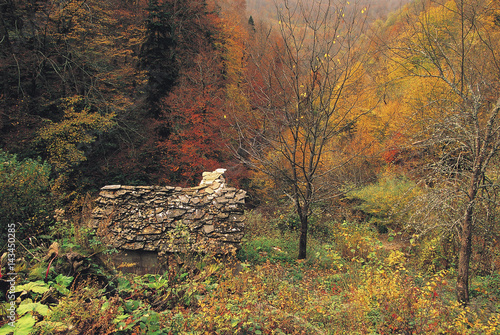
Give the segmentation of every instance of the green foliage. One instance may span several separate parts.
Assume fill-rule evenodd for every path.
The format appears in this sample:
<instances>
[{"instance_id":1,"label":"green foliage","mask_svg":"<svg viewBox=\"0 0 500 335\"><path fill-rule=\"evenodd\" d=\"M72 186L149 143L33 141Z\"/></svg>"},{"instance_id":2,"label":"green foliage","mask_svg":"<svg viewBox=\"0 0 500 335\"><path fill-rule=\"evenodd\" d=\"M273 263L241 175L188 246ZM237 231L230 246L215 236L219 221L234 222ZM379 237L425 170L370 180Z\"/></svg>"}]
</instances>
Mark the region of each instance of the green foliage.
<instances>
[{"instance_id":1,"label":"green foliage","mask_svg":"<svg viewBox=\"0 0 500 335\"><path fill-rule=\"evenodd\" d=\"M434 235L424 237L415 248L415 258L414 260L419 268L430 273L435 273L442 270L448 269L451 267L455 267L457 258L457 251L458 247L455 243L455 239L453 235L438 232Z\"/></svg>"},{"instance_id":2,"label":"green foliage","mask_svg":"<svg viewBox=\"0 0 500 335\"><path fill-rule=\"evenodd\" d=\"M74 278L75 277L70 277L60 274L55 278L55 282L49 282L49 284L53 287L62 295L68 295L70 292L68 288L71 283L73 282Z\"/></svg>"},{"instance_id":3,"label":"green foliage","mask_svg":"<svg viewBox=\"0 0 500 335\"><path fill-rule=\"evenodd\" d=\"M67 296L60 299L58 305L52 309L50 313L44 320L46 322L36 326L36 330L35 334L51 334L54 332L52 327L59 327L61 322L66 326L65 330L70 334L75 334L81 332L90 333L108 329L108 327L96 322L96 317L100 312L103 305L106 299L103 295L103 291L95 287L95 283L90 282L86 282L74 290ZM107 318L107 322L111 324L111 316ZM116 309L120 306L112 306Z\"/></svg>"},{"instance_id":4,"label":"green foliage","mask_svg":"<svg viewBox=\"0 0 500 335\"><path fill-rule=\"evenodd\" d=\"M48 306L38 302L36 303L24 301L19 306L16 311L19 315L23 315L29 312L35 312L43 316L45 316L49 313L49 309Z\"/></svg>"},{"instance_id":5,"label":"green foliage","mask_svg":"<svg viewBox=\"0 0 500 335\"><path fill-rule=\"evenodd\" d=\"M293 207L287 210L283 211L280 209L276 210L273 215L274 219L272 222L283 235L286 231L298 231L300 228L300 219Z\"/></svg>"},{"instance_id":6,"label":"green foliage","mask_svg":"<svg viewBox=\"0 0 500 335\"><path fill-rule=\"evenodd\" d=\"M205 259L203 265L195 271L185 268L178 269L174 267L168 272L162 275L152 275L136 276L119 274L116 280L117 284L113 296L106 297L96 283L91 281L85 282L69 292L52 310L42 322L36 324L36 334L50 334L62 324L66 325L65 331L69 334L89 333L132 334L136 333L149 334L163 334L176 333L178 317L172 317L171 309L196 308L200 294L205 294L217 288L216 279L225 277L225 270L218 266L218 261L214 259ZM71 278L63 277L57 277L55 283L48 283L54 287L58 283L65 285Z\"/></svg>"},{"instance_id":7,"label":"green foliage","mask_svg":"<svg viewBox=\"0 0 500 335\"><path fill-rule=\"evenodd\" d=\"M73 277L69 277L62 275L56 276L56 282L50 282L46 283L40 280L16 286L15 292L21 293L22 300L16 309L17 317L14 328L7 324L0 328L0 334L10 334L14 331L14 334L28 334L32 332L37 319L49 316L51 312L48 305L44 300L51 294L53 297L66 295L70 293L67 288L73 280ZM51 324L52 330L62 326L60 324ZM55 293L56 290L59 294ZM6 305L10 305L8 302Z\"/></svg>"},{"instance_id":8,"label":"green foliage","mask_svg":"<svg viewBox=\"0 0 500 335\"><path fill-rule=\"evenodd\" d=\"M168 231L167 235L168 241L168 248L177 252L182 251L180 252L185 252L190 250L194 242L188 226L180 221L175 224L175 228Z\"/></svg>"},{"instance_id":9,"label":"green foliage","mask_svg":"<svg viewBox=\"0 0 500 335\"><path fill-rule=\"evenodd\" d=\"M334 229L334 237L332 241L333 249L344 259L363 263L369 259L373 254L381 248L381 243L378 239L376 233L372 231L368 224L364 223L358 223L344 222L341 224L337 224Z\"/></svg>"},{"instance_id":10,"label":"green foliage","mask_svg":"<svg viewBox=\"0 0 500 335\"><path fill-rule=\"evenodd\" d=\"M36 322L35 318L30 314L27 314L23 316L16 320L14 328L7 324L0 328L0 335L17 334L27 334L31 333Z\"/></svg>"},{"instance_id":11,"label":"green foliage","mask_svg":"<svg viewBox=\"0 0 500 335\"><path fill-rule=\"evenodd\" d=\"M82 176L81 164L85 162L94 148L93 143L101 136L115 126L114 113L102 114L87 100L82 96L76 95L74 96L60 99L58 106L62 111L62 119L54 121L49 119L44 120L44 126L39 129L36 143L44 150L48 161L53 167L56 177L52 190L61 200L72 204L69 210L76 211L83 201L85 188L95 187L95 185L87 185L87 181L91 180L90 176Z\"/></svg>"},{"instance_id":12,"label":"green foliage","mask_svg":"<svg viewBox=\"0 0 500 335\"><path fill-rule=\"evenodd\" d=\"M279 208L273 212L272 220L270 220L271 228L276 229L283 235L288 232L295 232L300 231L301 222L296 210L293 206L284 206L283 208ZM320 220L319 208L314 207L308 218L308 232L319 238L321 237L328 238L331 234L331 227L328 222L324 222Z\"/></svg>"},{"instance_id":13,"label":"green foliage","mask_svg":"<svg viewBox=\"0 0 500 335\"><path fill-rule=\"evenodd\" d=\"M283 255L283 251L296 254L296 244L289 241L297 236L295 232L281 233L276 227L271 237L253 235L243 246L241 257L246 255L245 262L236 273L230 262L225 263L209 256L170 267L165 274L131 275L116 274L114 288L106 292L93 281L82 282L77 286L71 285L72 278L60 275L47 283L39 281L18 286L33 298L23 302L22 312L31 317L36 314L39 320L31 326L35 334L53 334L61 331L66 334L103 333L122 335L143 334L310 334L392 334L397 333L494 334L500 332L500 321L493 310L499 305L498 275L475 278L472 283L475 308L465 309L454 303L453 273L449 271L422 272L403 250L385 250L377 240L377 234L366 224L347 223L328 223L332 230L330 243L318 243L313 236L310 245L309 259L302 261ZM59 297L59 303L48 309L41 295ZM265 224L270 221L261 215L262 222L253 224ZM58 290L58 285L69 290ZM34 293L40 289L45 293Z\"/></svg>"},{"instance_id":14,"label":"green foliage","mask_svg":"<svg viewBox=\"0 0 500 335\"><path fill-rule=\"evenodd\" d=\"M286 234L287 238L283 237L279 238L278 237L274 238L263 236L244 242L241 250L239 251L238 256L240 260L250 262L256 264L260 264L269 261L273 263L279 262L290 263L294 262L298 251L295 241L297 237L289 233Z\"/></svg>"},{"instance_id":15,"label":"green foliage","mask_svg":"<svg viewBox=\"0 0 500 335\"><path fill-rule=\"evenodd\" d=\"M268 217L262 213L252 212L249 216L249 223L254 231L248 235L238 256L244 263L239 264L230 259L221 259L211 256L170 254L168 270L162 274L137 275L116 273L109 280L107 287L92 279L76 281L61 274L49 276L49 281L21 282L16 286L23 302L18 307L20 327L28 327L35 334L112 334L121 335L144 334L348 334L440 333L455 334L497 334L500 330L500 321L497 314L500 304L499 277L496 273L473 279L471 283L473 307L465 309L455 303L454 273L452 268L443 266L441 261L445 258L446 240L426 238L413 240L412 248L393 249L379 241L379 236L368 222L331 222L318 218L316 226L323 227L310 236L308 259L296 261L298 232L287 229L281 231L276 223L287 221L286 216ZM61 237L61 250L75 248L82 251L94 243L83 242L92 239L92 233L71 224L69 230L60 225L52 231ZM184 226L172 234L172 239L184 239ZM99 265L95 265L102 273L106 272Z\"/></svg>"},{"instance_id":16,"label":"green foliage","mask_svg":"<svg viewBox=\"0 0 500 335\"><path fill-rule=\"evenodd\" d=\"M15 224L15 232L17 240L21 240L26 237L39 235L44 233L52 219L52 212L54 208L54 202L51 196L50 189L52 182L50 176L51 168L47 163L43 163L38 160L26 159L21 161L15 156L0 150L0 239L6 241L7 228L9 224Z\"/></svg>"},{"instance_id":17,"label":"green foliage","mask_svg":"<svg viewBox=\"0 0 500 335\"><path fill-rule=\"evenodd\" d=\"M358 199L362 201L358 208L371 217L370 222L376 226L380 233L387 233L387 226L400 226L399 220L404 220L404 209L419 190L416 187L415 183L403 177L386 177L379 180L374 184L369 185L357 190L348 192L346 196L349 199Z\"/></svg>"},{"instance_id":18,"label":"green foliage","mask_svg":"<svg viewBox=\"0 0 500 335\"><path fill-rule=\"evenodd\" d=\"M32 292L36 294L41 294L45 293L50 290L50 286L42 280L39 280L34 282L30 282L26 284L17 286L16 288L16 292L21 292L25 291L28 292Z\"/></svg>"},{"instance_id":19,"label":"green foliage","mask_svg":"<svg viewBox=\"0 0 500 335\"><path fill-rule=\"evenodd\" d=\"M149 15L146 21L146 37L141 47L140 60L140 66L148 71L148 85L150 98L156 101L173 87L179 74L179 66L177 62L176 48L178 41L174 18L176 13L171 3L167 1L161 4L156 0L150 0L147 9Z\"/></svg>"},{"instance_id":20,"label":"green foliage","mask_svg":"<svg viewBox=\"0 0 500 335\"><path fill-rule=\"evenodd\" d=\"M477 299L477 300L484 299L488 300L496 311L500 313L500 273L496 272L486 276L480 276L476 277L472 280L470 292L471 296Z\"/></svg>"}]
</instances>

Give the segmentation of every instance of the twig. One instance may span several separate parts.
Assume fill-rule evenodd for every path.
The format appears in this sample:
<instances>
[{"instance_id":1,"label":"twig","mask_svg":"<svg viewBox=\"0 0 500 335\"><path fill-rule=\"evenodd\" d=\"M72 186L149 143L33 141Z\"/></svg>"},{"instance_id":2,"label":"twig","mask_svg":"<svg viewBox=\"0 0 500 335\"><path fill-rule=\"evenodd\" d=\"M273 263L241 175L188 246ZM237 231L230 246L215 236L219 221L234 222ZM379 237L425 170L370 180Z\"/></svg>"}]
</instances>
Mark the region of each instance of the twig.
<instances>
[{"instance_id":1,"label":"twig","mask_svg":"<svg viewBox=\"0 0 500 335\"><path fill-rule=\"evenodd\" d=\"M16 238L16 240L30 255L34 257L33 258L40 262L43 262L38 258L30 251L19 241L20 240Z\"/></svg>"}]
</instances>

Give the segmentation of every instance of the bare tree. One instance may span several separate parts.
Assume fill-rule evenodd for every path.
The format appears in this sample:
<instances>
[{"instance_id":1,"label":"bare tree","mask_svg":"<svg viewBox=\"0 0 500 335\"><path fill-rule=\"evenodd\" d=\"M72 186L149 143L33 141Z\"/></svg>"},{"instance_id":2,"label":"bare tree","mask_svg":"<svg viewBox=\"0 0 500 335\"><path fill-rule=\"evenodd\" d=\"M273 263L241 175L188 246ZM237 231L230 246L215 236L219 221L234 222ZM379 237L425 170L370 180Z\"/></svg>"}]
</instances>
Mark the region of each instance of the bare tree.
<instances>
[{"instance_id":1,"label":"bare tree","mask_svg":"<svg viewBox=\"0 0 500 335\"><path fill-rule=\"evenodd\" d=\"M457 298L464 305L469 304L469 276L472 242L475 226L478 221L479 206L487 202L492 190L498 189L498 178L492 178L492 167L500 149L500 92L499 23L494 2L479 0L431 1L422 1L414 14L407 14L404 33L390 45L388 57L398 63L407 75L424 81L432 88L422 100L422 106L413 117L422 131L414 134L416 139L414 145L422 152L431 153L427 157L425 180L433 194L439 194L421 213L428 213L440 210L444 207L453 208L459 212L459 216L449 216L448 227L457 231L459 248L458 257Z\"/></svg>"},{"instance_id":2,"label":"bare tree","mask_svg":"<svg viewBox=\"0 0 500 335\"><path fill-rule=\"evenodd\" d=\"M293 201L300 223L299 260L306 257L308 222L312 204L317 201L338 195L339 190L326 183L327 178L345 162L340 161L332 162L325 159L330 154L339 135L352 129L362 112L359 108L361 97L362 55L356 47L361 40L365 9L357 7L353 2L335 2L331 0L295 1L285 0L277 5L278 15L277 32L272 29L258 31L249 54L250 71L247 83L250 99L249 111L234 118L234 124L239 133L239 145L235 150L245 163L268 174L280 185L284 185L284 191Z\"/></svg>"}]
</instances>

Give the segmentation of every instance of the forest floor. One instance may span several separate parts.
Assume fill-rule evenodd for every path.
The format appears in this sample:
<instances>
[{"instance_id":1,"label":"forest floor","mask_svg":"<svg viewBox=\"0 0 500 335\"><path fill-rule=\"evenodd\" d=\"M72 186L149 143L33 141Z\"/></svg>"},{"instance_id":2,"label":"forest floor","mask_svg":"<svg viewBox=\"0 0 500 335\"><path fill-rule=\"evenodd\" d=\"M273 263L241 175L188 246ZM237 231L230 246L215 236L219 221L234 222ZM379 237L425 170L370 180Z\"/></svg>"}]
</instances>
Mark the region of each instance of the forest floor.
<instances>
[{"instance_id":1,"label":"forest floor","mask_svg":"<svg viewBox=\"0 0 500 335\"><path fill-rule=\"evenodd\" d=\"M252 233L247 236L233 264L213 256L195 257L187 256L163 274L136 275L119 272L95 260L96 255L105 255L109 250L97 243L89 245L93 238L87 230L61 238L59 253L50 266L48 261L42 261L48 252L47 244L30 249L18 267L19 279L16 283L16 334L166 334L449 334L500 334L500 272L471 277L471 303L466 309L456 302L455 287L456 274L452 267L442 268L437 250L417 251L401 233L378 234L367 225L358 223L329 223L323 227L317 225L310 238L307 259L297 262L298 232L278 230L272 221L258 216L252 223ZM10 302L1 303L0 335L13 333L6 317ZM63 256L71 253L85 256L76 272Z\"/></svg>"}]
</instances>

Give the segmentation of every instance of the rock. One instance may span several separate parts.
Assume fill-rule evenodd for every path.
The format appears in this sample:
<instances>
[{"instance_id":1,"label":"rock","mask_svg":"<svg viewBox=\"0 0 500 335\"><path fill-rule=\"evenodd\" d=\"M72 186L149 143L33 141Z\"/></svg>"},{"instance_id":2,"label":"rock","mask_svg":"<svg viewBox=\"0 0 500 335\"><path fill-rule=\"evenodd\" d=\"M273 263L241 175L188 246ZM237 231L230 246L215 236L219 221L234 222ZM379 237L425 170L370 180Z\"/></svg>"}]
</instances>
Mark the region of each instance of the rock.
<instances>
[{"instance_id":1,"label":"rock","mask_svg":"<svg viewBox=\"0 0 500 335\"><path fill-rule=\"evenodd\" d=\"M116 190L121 188L121 185L109 185L102 187L101 190Z\"/></svg>"},{"instance_id":2,"label":"rock","mask_svg":"<svg viewBox=\"0 0 500 335\"><path fill-rule=\"evenodd\" d=\"M187 212L185 209L169 209L167 212L167 216L170 218L176 218L180 217Z\"/></svg>"},{"instance_id":3,"label":"rock","mask_svg":"<svg viewBox=\"0 0 500 335\"><path fill-rule=\"evenodd\" d=\"M123 251L130 250L137 252L155 252L160 256L166 252L186 252L213 251L224 254L238 249L244 233L244 204L246 196L246 191L227 187L223 175L226 169L218 169L212 172L205 172L199 186L188 188L175 187L107 185L101 189L100 196L96 201L90 221L97 232L109 245ZM173 240L169 236L182 236Z\"/></svg>"},{"instance_id":4,"label":"rock","mask_svg":"<svg viewBox=\"0 0 500 335\"><path fill-rule=\"evenodd\" d=\"M204 225L203 228L203 232L204 230L205 234L209 234L213 232L215 229L213 225Z\"/></svg>"},{"instance_id":5,"label":"rock","mask_svg":"<svg viewBox=\"0 0 500 335\"><path fill-rule=\"evenodd\" d=\"M145 227L143 230L142 229L139 233L139 234L144 235L151 235L158 234L162 233L162 231L161 227L156 227L153 225Z\"/></svg>"}]
</instances>

